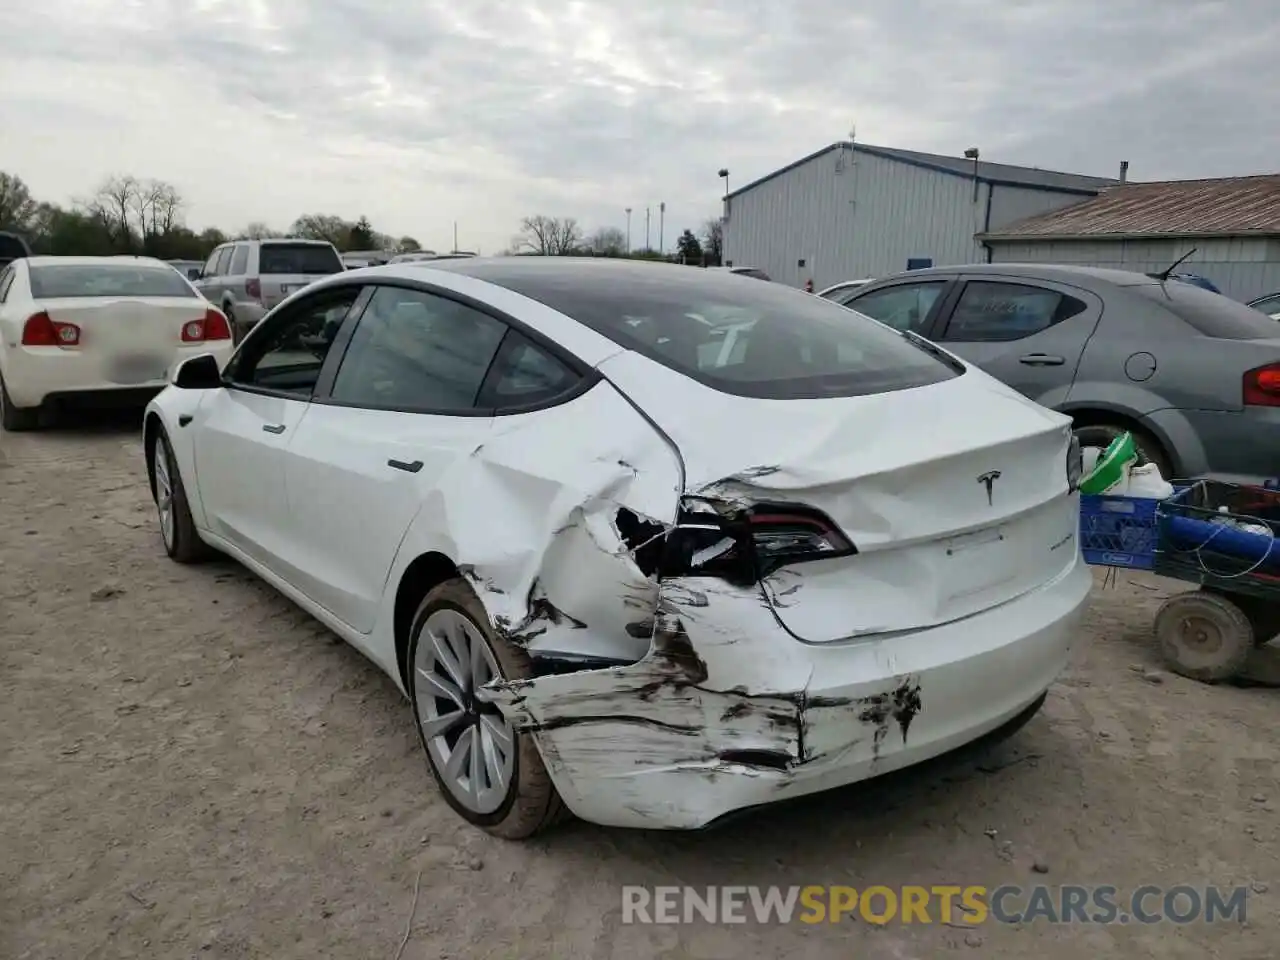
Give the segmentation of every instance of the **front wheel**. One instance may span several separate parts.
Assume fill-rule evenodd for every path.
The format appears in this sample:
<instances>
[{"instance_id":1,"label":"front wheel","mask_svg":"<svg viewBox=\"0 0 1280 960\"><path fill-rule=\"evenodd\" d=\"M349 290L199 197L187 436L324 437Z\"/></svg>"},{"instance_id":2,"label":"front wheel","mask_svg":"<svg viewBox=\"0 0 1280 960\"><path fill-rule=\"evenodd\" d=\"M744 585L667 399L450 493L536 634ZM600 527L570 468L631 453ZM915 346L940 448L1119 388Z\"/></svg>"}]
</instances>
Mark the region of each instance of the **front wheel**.
<instances>
[{"instance_id":1,"label":"front wheel","mask_svg":"<svg viewBox=\"0 0 1280 960\"><path fill-rule=\"evenodd\" d=\"M214 551L200 539L193 522L185 489L167 434L160 427L153 438L150 461L152 487L163 542L167 555L178 563L188 564L199 562L211 556Z\"/></svg>"},{"instance_id":2,"label":"front wheel","mask_svg":"<svg viewBox=\"0 0 1280 960\"><path fill-rule=\"evenodd\" d=\"M454 578L429 591L413 618L409 651L409 689L420 737L432 774L449 805L468 822L504 839L528 839L560 818L563 806L530 733L516 731L495 705L486 700L482 687L494 680L528 679L533 673L528 655L495 634L482 604L466 581Z\"/></svg>"}]
</instances>

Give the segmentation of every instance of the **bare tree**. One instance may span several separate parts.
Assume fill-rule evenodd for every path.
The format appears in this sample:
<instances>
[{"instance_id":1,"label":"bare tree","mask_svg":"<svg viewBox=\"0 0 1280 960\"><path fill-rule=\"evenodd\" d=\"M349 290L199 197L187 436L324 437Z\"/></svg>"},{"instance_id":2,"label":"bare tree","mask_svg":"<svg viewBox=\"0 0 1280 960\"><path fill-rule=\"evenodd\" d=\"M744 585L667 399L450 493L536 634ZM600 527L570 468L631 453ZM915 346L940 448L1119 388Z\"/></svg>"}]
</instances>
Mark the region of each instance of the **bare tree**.
<instances>
[{"instance_id":1,"label":"bare tree","mask_svg":"<svg viewBox=\"0 0 1280 960\"><path fill-rule=\"evenodd\" d=\"M129 175L113 175L105 180L91 198L83 204L87 212L99 221L114 245L127 251L133 247L131 218L135 210L140 188L137 179Z\"/></svg>"},{"instance_id":2,"label":"bare tree","mask_svg":"<svg viewBox=\"0 0 1280 960\"><path fill-rule=\"evenodd\" d=\"M604 227L595 231L587 241L588 248L597 255L610 256L618 256L626 253L626 237L623 231L615 227Z\"/></svg>"},{"instance_id":3,"label":"bare tree","mask_svg":"<svg viewBox=\"0 0 1280 960\"><path fill-rule=\"evenodd\" d=\"M338 246L345 245L350 236L352 224L337 216L322 214L306 214L297 218L290 229L291 235L307 239L326 240Z\"/></svg>"},{"instance_id":4,"label":"bare tree","mask_svg":"<svg viewBox=\"0 0 1280 960\"><path fill-rule=\"evenodd\" d=\"M711 218L705 222L703 228L702 247L707 262L717 265L723 263L723 221L718 218Z\"/></svg>"},{"instance_id":5,"label":"bare tree","mask_svg":"<svg viewBox=\"0 0 1280 960\"><path fill-rule=\"evenodd\" d=\"M582 233L576 218L568 217L560 218L543 215L537 215L522 219L521 233L512 241L516 250L522 252L530 252L546 256L562 256L579 246L582 241Z\"/></svg>"},{"instance_id":6,"label":"bare tree","mask_svg":"<svg viewBox=\"0 0 1280 960\"><path fill-rule=\"evenodd\" d=\"M164 181L151 179L144 181L136 181L129 203L137 231L145 247L151 238L166 235L178 224L182 203L176 187Z\"/></svg>"},{"instance_id":7,"label":"bare tree","mask_svg":"<svg viewBox=\"0 0 1280 960\"><path fill-rule=\"evenodd\" d=\"M0 228L15 228L21 230L28 229L37 212L38 205L32 198L28 187L20 177L0 171Z\"/></svg>"},{"instance_id":8,"label":"bare tree","mask_svg":"<svg viewBox=\"0 0 1280 960\"><path fill-rule=\"evenodd\" d=\"M266 239L279 236L279 233L270 228L266 223L259 221L255 221L248 224L237 239L256 240Z\"/></svg>"}]
</instances>

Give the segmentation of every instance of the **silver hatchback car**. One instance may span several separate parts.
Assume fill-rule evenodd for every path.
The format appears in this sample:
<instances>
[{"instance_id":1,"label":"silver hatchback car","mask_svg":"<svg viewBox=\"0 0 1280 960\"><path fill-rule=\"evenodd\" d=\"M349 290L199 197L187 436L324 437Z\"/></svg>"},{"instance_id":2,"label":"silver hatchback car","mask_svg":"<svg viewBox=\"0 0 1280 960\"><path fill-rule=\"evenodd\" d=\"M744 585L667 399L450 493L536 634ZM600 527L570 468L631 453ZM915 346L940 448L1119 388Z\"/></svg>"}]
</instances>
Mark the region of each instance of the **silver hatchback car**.
<instances>
[{"instance_id":1,"label":"silver hatchback car","mask_svg":"<svg viewBox=\"0 0 1280 960\"><path fill-rule=\"evenodd\" d=\"M227 317L237 341L250 331L270 309L297 290L322 277L341 272L346 268L336 248L330 242L299 239L237 240L221 245L212 252L194 284L206 299L219 306Z\"/></svg>"},{"instance_id":2,"label":"silver hatchback car","mask_svg":"<svg viewBox=\"0 0 1280 960\"><path fill-rule=\"evenodd\" d=\"M1251 307L1191 284L1120 270L1038 264L980 264L912 271L856 287L823 291L828 298L900 330L912 330L986 371L1040 404L1073 416L1082 444L1104 445L1124 431L1131 431L1143 458L1158 465L1167 478L1213 477L1257 484L1280 476L1280 330L1275 321Z\"/></svg>"}]
</instances>

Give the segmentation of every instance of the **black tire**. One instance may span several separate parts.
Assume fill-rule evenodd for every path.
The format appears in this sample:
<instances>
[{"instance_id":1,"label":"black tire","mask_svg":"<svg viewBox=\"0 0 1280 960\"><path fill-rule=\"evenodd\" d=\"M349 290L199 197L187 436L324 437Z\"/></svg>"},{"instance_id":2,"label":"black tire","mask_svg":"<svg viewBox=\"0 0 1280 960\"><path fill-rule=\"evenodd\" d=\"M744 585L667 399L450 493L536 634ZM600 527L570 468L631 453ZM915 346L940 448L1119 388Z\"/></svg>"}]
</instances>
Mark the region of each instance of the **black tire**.
<instances>
[{"instance_id":1,"label":"black tire","mask_svg":"<svg viewBox=\"0 0 1280 960\"><path fill-rule=\"evenodd\" d=\"M162 542L169 557L178 563L187 564L199 563L215 555L216 551L200 539L193 522L185 489L167 434L163 427L159 427L152 440L152 454L149 460L151 473L150 481L159 516ZM162 465L170 487L171 535L167 534L163 516L161 480L158 475Z\"/></svg>"},{"instance_id":2,"label":"black tire","mask_svg":"<svg viewBox=\"0 0 1280 960\"><path fill-rule=\"evenodd\" d=\"M1245 613L1231 600L1221 594L1205 591L1192 591L1167 598L1157 612L1154 629L1160 651L1170 670L1184 677L1207 683L1215 683L1233 678L1243 671L1255 646L1254 629Z\"/></svg>"},{"instance_id":3,"label":"black tire","mask_svg":"<svg viewBox=\"0 0 1280 960\"><path fill-rule=\"evenodd\" d=\"M505 680L528 679L534 675L529 655L496 635L479 599L465 579L455 578L436 586L423 598L412 621L408 654L408 684L414 720L429 768L441 794L454 811L470 823L497 837L510 840L527 839L560 821L567 814L531 734L517 731L513 767L507 797L493 813L479 814L462 805L447 787L428 745L420 717L415 664L424 624L432 614L443 609L453 610L467 618L485 640Z\"/></svg>"},{"instance_id":4,"label":"black tire","mask_svg":"<svg viewBox=\"0 0 1280 960\"><path fill-rule=\"evenodd\" d=\"M1256 646L1263 646L1280 634L1280 604L1257 597L1248 595L1228 595L1228 599L1244 613L1252 628ZM1210 590L1206 592L1221 592Z\"/></svg>"},{"instance_id":5,"label":"black tire","mask_svg":"<svg viewBox=\"0 0 1280 960\"><path fill-rule=\"evenodd\" d=\"M1082 447L1088 446L1105 448L1125 432L1131 433L1140 464L1151 463L1156 464L1165 480L1173 480L1170 457L1159 442L1150 434L1140 429L1112 423L1098 423L1074 427L1074 432Z\"/></svg>"},{"instance_id":6,"label":"black tire","mask_svg":"<svg viewBox=\"0 0 1280 960\"><path fill-rule=\"evenodd\" d=\"M14 405L7 391L2 378L0 378L0 427L9 432L20 432L33 430L39 427L41 408L21 408Z\"/></svg>"},{"instance_id":7,"label":"black tire","mask_svg":"<svg viewBox=\"0 0 1280 960\"><path fill-rule=\"evenodd\" d=\"M239 329L231 303L226 303L221 307L232 335L233 343L238 345L244 338L244 332Z\"/></svg>"}]
</instances>

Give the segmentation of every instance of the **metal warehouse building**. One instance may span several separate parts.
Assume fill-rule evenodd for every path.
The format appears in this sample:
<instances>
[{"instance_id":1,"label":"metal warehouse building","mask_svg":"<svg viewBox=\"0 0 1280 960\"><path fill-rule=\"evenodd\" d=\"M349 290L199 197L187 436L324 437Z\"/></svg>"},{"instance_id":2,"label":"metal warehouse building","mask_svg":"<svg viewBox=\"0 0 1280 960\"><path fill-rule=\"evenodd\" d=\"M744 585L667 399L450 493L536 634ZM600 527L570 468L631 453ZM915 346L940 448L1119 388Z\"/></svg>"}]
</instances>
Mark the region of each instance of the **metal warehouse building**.
<instances>
[{"instance_id":1,"label":"metal warehouse building","mask_svg":"<svg viewBox=\"0 0 1280 960\"><path fill-rule=\"evenodd\" d=\"M1050 262L1121 268L1141 272L1158 272L1194 249L1179 269L1209 278L1228 296L1245 301L1280 290L1280 174L1209 180L1128 183L1107 189L1095 198L985 232L979 237L989 245L995 262Z\"/></svg>"},{"instance_id":2,"label":"metal warehouse building","mask_svg":"<svg viewBox=\"0 0 1280 960\"><path fill-rule=\"evenodd\" d=\"M724 258L733 265L761 267L775 280L799 286L811 278L818 289L836 282L895 273L911 267L986 261L988 252L977 237L1029 217L1082 202L1119 181L862 144L845 141L831 145L725 196Z\"/></svg>"}]
</instances>

